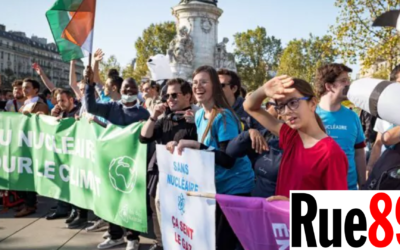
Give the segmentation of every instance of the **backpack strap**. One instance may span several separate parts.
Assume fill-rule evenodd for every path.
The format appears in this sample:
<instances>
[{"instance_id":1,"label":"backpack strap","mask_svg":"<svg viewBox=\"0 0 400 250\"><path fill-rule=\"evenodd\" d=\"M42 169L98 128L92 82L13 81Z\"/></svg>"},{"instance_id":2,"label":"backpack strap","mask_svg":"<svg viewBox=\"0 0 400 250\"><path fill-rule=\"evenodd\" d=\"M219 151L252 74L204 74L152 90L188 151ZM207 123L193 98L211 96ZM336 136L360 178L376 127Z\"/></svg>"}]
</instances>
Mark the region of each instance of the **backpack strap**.
<instances>
[{"instance_id":1,"label":"backpack strap","mask_svg":"<svg viewBox=\"0 0 400 250\"><path fill-rule=\"evenodd\" d=\"M13 103L15 110L15 112L18 112L18 110L19 112L18 107L16 99L15 100L14 98Z\"/></svg>"}]
</instances>

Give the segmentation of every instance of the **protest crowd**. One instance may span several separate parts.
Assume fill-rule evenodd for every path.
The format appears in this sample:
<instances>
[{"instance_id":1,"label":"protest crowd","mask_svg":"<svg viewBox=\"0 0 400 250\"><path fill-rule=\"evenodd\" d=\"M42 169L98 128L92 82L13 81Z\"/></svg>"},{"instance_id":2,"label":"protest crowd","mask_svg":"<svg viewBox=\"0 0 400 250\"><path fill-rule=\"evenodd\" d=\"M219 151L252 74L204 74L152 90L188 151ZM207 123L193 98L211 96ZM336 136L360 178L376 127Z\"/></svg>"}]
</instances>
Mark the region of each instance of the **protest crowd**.
<instances>
[{"instance_id":1,"label":"protest crowd","mask_svg":"<svg viewBox=\"0 0 400 250\"><path fill-rule=\"evenodd\" d=\"M147 176L148 208L152 213L156 241L152 249L163 249L160 225L159 174L155 152L155 144L162 144L172 153L176 150L179 154L186 148L215 152L215 182L217 193L238 196L267 198L271 202L278 200L288 200L290 190L350 190L365 189L367 180L377 163L386 161L380 157L385 150L397 150L392 146L400 143L400 127L375 117L363 111L360 115L343 105L349 88L352 69L342 64L327 64L316 71L314 88L309 83L294 76L278 76L270 80L254 92L246 93L238 75L233 71L222 69L217 71L208 65L195 69L191 83L180 78L166 80L161 84L151 80L142 82L139 86L133 78L122 79L117 70L111 69L104 84L99 78L99 64L103 57L103 51L97 50L93 57L93 65L86 68L84 79L76 80L74 62L71 60L70 89L56 88L37 64L32 65L48 89L41 89L38 82L30 78L13 81L12 90L3 91L0 99L3 103L4 111L53 116L59 119L73 118L77 120L84 117L104 128L110 124L124 126L139 122L144 122L140 135L140 142L147 145ZM125 243L126 235L127 249L139 249L139 232L128 230L98 218L96 222L85 230L93 231L103 227L109 227L97 248L105 249ZM47 220L67 218L65 222L70 230L88 226L88 211L59 200L54 211L47 216ZM242 249L239 242L221 209L217 205L216 214L216 249ZM17 192L25 202L15 209L15 218L24 217L36 212L37 193L31 192ZM395 66L389 80L400 82L400 66Z\"/></svg>"}]
</instances>

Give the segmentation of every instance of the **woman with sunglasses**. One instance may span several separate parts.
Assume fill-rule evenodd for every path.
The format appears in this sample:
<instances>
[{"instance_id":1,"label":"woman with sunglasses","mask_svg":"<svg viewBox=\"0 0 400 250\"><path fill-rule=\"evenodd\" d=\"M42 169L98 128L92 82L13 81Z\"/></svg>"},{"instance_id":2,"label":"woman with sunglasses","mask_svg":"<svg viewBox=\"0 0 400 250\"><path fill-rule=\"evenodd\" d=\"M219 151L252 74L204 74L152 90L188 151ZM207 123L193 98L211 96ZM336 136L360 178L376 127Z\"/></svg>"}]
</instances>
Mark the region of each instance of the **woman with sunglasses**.
<instances>
[{"instance_id":1,"label":"woman with sunglasses","mask_svg":"<svg viewBox=\"0 0 400 250\"><path fill-rule=\"evenodd\" d=\"M167 144L167 148L172 152L176 149L180 155L185 148L188 148L213 151L215 155L215 182L217 193L222 194L245 196L249 196L254 186L254 173L252 169L251 163L247 156L236 159L226 154L226 149L229 141L238 136L241 131L241 127L239 119L235 116L234 112L226 99L221 86L218 75L215 69L209 66L202 66L195 71L193 75L193 94L202 107L195 115L195 121L197 129L198 141L180 140L179 143L172 142ZM228 250L235 249L239 242L222 211L217 204L216 215L216 244L218 250Z\"/></svg>"},{"instance_id":2,"label":"woman with sunglasses","mask_svg":"<svg viewBox=\"0 0 400 250\"><path fill-rule=\"evenodd\" d=\"M274 78L266 83L247 98L244 104L245 110L276 136L279 136L279 146L283 150L283 154L279 171L275 197L271 197L270 200L281 199L287 199L291 190L347 190L347 176L348 166L347 157L336 142L326 134L325 129L321 120L315 112L317 105L317 101L311 85L306 81L299 79L293 79L287 76L280 76ZM262 101L268 97L272 98L276 101L275 109L285 122L283 124L261 107Z\"/></svg>"}]
</instances>

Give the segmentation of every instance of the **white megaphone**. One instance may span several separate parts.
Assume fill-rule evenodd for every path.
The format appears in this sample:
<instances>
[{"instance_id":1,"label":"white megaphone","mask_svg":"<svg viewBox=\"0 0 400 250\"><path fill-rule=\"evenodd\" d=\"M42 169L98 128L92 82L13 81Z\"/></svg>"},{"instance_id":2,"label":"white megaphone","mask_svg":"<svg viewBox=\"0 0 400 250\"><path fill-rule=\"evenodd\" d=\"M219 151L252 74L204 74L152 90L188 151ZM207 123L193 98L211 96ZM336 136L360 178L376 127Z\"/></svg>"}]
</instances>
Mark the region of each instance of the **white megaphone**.
<instances>
[{"instance_id":1,"label":"white megaphone","mask_svg":"<svg viewBox=\"0 0 400 250\"><path fill-rule=\"evenodd\" d=\"M378 117L393 124L400 125L400 83L385 80L368 78L364 78L355 81L351 84L347 96L349 100L357 107L369 113L374 116Z\"/></svg>"}]
</instances>

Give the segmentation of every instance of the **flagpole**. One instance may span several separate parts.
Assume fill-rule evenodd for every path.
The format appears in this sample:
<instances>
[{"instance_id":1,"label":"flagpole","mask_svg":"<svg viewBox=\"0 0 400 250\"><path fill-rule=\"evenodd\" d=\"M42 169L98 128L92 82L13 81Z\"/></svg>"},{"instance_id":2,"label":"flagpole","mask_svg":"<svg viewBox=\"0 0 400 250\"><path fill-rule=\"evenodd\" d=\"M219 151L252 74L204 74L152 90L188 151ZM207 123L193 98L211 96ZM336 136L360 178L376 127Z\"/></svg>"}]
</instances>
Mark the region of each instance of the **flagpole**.
<instances>
[{"instance_id":1,"label":"flagpole","mask_svg":"<svg viewBox=\"0 0 400 250\"><path fill-rule=\"evenodd\" d=\"M187 192L187 194L188 196L199 197L214 199L216 199L216 194L210 193L194 192Z\"/></svg>"},{"instance_id":2,"label":"flagpole","mask_svg":"<svg viewBox=\"0 0 400 250\"><path fill-rule=\"evenodd\" d=\"M92 53L89 53L89 60L88 65L90 69L89 73L91 71L93 74L93 70L91 65L92 57ZM90 77L88 77L87 81L87 85L88 83L89 85L93 83L90 83Z\"/></svg>"},{"instance_id":3,"label":"flagpole","mask_svg":"<svg viewBox=\"0 0 400 250\"><path fill-rule=\"evenodd\" d=\"M92 36L91 47L91 51L93 51L94 35L95 18L96 14L97 0L92 0L94 1L94 5L93 22L93 28L92 32L93 32ZM93 73L94 68L93 70L91 67L92 67L91 63L92 65L92 52L90 52L89 55L89 59L88 63L90 67Z\"/></svg>"}]
</instances>

